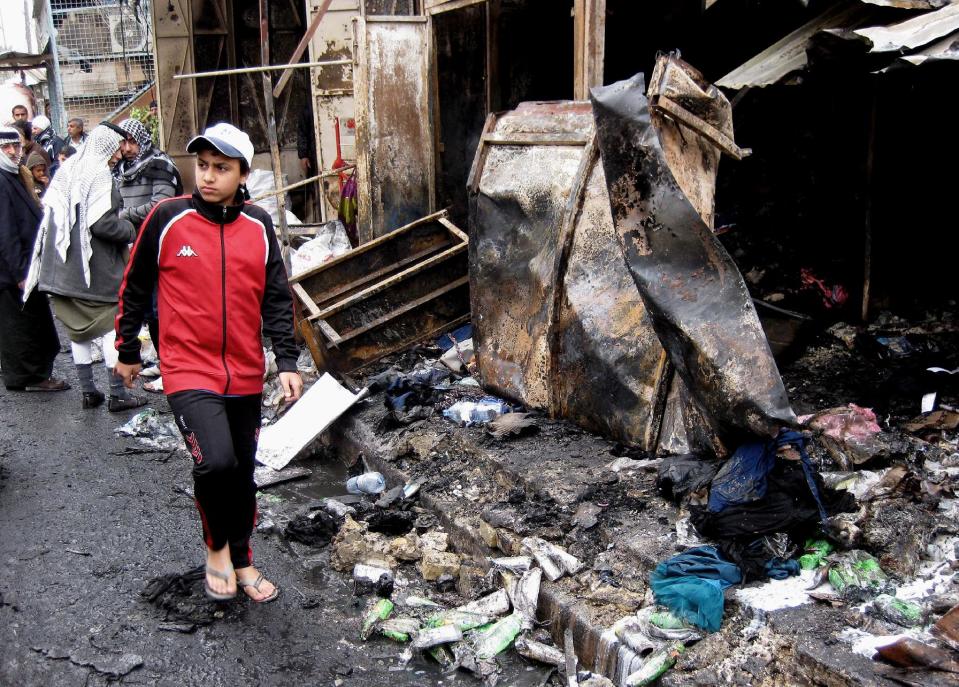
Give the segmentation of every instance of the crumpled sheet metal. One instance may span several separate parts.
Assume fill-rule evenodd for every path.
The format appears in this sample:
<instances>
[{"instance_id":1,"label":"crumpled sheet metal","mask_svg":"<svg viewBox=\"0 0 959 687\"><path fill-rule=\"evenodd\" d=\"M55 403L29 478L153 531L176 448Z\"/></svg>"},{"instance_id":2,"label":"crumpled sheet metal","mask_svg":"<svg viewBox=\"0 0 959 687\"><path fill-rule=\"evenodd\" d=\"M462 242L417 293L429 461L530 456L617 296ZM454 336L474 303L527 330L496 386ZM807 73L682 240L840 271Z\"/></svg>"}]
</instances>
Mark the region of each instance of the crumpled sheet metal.
<instances>
[{"instance_id":1,"label":"crumpled sheet metal","mask_svg":"<svg viewBox=\"0 0 959 687\"><path fill-rule=\"evenodd\" d=\"M667 360L617 245L601 166L592 144L593 124L589 103L522 103L516 110L491 117L478 150L470 182L470 272L474 341L481 383L491 392L569 419L591 430L649 450L654 450L670 374Z\"/></svg>"},{"instance_id":2,"label":"crumpled sheet metal","mask_svg":"<svg viewBox=\"0 0 959 687\"><path fill-rule=\"evenodd\" d=\"M752 435L775 437L781 426L797 423L780 376L748 292L738 269L680 186L667 161L677 155L664 151L656 120L663 118L650 111L641 73L628 80L591 91L598 146L604 168L614 224L627 263L657 333L681 379L720 437L732 439ZM730 104L700 77L694 81L702 86L701 99L727 109ZM686 139L699 137L695 130L683 130ZM684 156L684 165L695 165L696 161ZM699 76L684 64L684 71ZM715 167L702 173L715 175ZM691 177L689 168L680 176Z\"/></svg>"}]
</instances>

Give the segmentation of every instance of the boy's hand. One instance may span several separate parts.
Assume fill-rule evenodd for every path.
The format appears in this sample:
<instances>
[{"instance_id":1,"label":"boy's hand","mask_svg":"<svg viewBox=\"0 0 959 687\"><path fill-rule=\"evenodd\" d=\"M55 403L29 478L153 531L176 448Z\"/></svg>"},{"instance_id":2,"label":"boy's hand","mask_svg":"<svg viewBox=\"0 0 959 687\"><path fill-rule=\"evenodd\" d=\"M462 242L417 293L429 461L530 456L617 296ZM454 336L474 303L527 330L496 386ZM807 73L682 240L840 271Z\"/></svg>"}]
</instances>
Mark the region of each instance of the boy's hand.
<instances>
[{"instance_id":1,"label":"boy's hand","mask_svg":"<svg viewBox=\"0 0 959 687\"><path fill-rule=\"evenodd\" d=\"M291 403L297 400L301 397L303 389L303 382L298 372L279 372L279 378L284 388L284 403Z\"/></svg>"},{"instance_id":2,"label":"boy's hand","mask_svg":"<svg viewBox=\"0 0 959 687\"><path fill-rule=\"evenodd\" d=\"M133 382L139 375L142 369L142 364L127 364L120 362L118 362L115 367L115 373L123 379L125 387L129 388L133 388Z\"/></svg>"}]
</instances>

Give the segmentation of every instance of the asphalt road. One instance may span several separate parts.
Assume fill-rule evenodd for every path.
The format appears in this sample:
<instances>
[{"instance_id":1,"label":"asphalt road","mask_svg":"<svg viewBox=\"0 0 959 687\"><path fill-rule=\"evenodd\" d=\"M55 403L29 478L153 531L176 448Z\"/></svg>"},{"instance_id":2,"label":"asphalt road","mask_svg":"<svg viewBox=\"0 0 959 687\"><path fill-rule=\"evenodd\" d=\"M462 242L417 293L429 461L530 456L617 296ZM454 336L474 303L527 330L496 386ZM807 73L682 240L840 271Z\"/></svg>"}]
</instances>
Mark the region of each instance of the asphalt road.
<instances>
[{"instance_id":1,"label":"asphalt road","mask_svg":"<svg viewBox=\"0 0 959 687\"><path fill-rule=\"evenodd\" d=\"M77 389L61 393L15 393L0 390L0 685L169 685L184 686L249 685L476 685L481 683L466 674L445 675L419 658L405 668L398 665L398 646L383 639L364 644L356 639L364 603L351 598L346 578L328 569L323 555L306 555L277 536L254 535L255 562L283 589L277 602L261 606L240 600L217 606L202 599L198 584L179 602L203 621L189 634L190 623L147 601L141 593L155 576L185 572L203 562L203 547L194 504L186 492L192 485L187 459L162 453L123 453L134 441L115 437L112 430L133 414L81 409ZM500 684L542 684L543 674L511 657ZM56 371L75 384L69 353L59 356ZM163 397L150 397L157 411L168 411ZM100 366L97 379L105 390L105 373Z\"/></svg>"}]
</instances>

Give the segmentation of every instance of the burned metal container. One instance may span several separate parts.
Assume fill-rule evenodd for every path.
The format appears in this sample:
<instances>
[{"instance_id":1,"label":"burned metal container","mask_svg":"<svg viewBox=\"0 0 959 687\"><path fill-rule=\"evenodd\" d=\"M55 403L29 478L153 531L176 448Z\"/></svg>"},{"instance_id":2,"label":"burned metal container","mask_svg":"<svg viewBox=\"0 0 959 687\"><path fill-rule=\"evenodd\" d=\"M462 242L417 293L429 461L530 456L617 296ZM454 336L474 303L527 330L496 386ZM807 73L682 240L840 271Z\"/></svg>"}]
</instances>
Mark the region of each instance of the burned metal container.
<instances>
[{"instance_id":1,"label":"burned metal container","mask_svg":"<svg viewBox=\"0 0 959 687\"><path fill-rule=\"evenodd\" d=\"M594 105L578 102L523 103L514 111L489 116L470 176L470 275L475 347L481 381L489 390L649 451L705 450L720 454L743 435L775 435L779 426L796 421L741 275L711 231L717 168L721 152L739 159L748 153L733 142L729 102L693 69L673 56L662 56L655 70L648 106L642 76L594 92Z\"/></svg>"},{"instance_id":2,"label":"burned metal container","mask_svg":"<svg viewBox=\"0 0 959 687\"><path fill-rule=\"evenodd\" d=\"M292 279L290 284L303 312L296 326L304 338L319 369L347 373L358 369L386 355L406 348L424 339L450 330L469 319L470 312L467 255L468 237L450 221L444 210L425 217L378 238Z\"/></svg>"},{"instance_id":3,"label":"burned metal container","mask_svg":"<svg viewBox=\"0 0 959 687\"><path fill-rule=\"evenodd\" d=\"M589 429L651 451L655 448L670 375L666 355L647 316L616 240L602 168L593 143L592 107L586 102L525 102L512 112L489 115L470 175L470 271L474 342L482 384L495 393L567 418Z\"/></svg>"}]
</instances>

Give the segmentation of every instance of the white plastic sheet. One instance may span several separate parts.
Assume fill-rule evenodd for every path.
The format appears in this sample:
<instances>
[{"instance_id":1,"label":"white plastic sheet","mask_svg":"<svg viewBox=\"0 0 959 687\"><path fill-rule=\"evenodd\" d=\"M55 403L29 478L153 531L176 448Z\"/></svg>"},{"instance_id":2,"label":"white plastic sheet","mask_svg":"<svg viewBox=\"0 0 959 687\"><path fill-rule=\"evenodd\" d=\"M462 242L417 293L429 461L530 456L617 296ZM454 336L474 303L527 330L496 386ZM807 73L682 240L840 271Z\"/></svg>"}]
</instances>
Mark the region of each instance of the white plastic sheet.
<instances>
[{"instance_id":1,"label":"white plastic sheet","mask_svg":"<svg viewBox=\"0 0 959 687\"><path fill-rule=\"evenodd\" d=\"M275 470L280 470L354 404L367 395L365 389L356 394L351 393L329 374L324 374L278 422L262 429L259 440L256 461Z\"/></svg>"}]
</instances>

